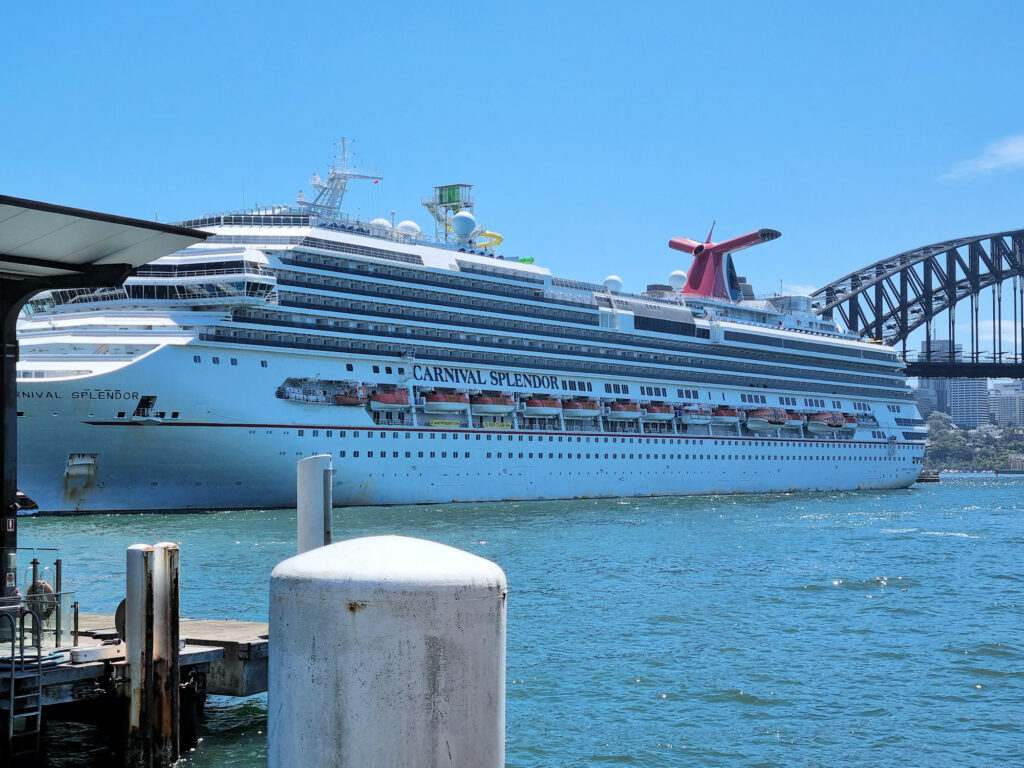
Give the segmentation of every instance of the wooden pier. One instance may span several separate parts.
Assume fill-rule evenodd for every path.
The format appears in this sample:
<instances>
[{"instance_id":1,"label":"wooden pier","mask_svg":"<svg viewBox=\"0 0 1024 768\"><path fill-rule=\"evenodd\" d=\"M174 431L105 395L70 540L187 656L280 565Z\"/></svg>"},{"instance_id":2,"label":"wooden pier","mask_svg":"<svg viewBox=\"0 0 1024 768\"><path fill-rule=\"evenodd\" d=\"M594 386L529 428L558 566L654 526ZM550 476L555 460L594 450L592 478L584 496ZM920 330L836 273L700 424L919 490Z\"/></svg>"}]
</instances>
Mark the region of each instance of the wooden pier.
<instances>
[{"instance_id":1,"label":"wooden pier","mask_svg":"<svg viewBox=\"0 0 1024 768\"><path fill-rule=\"evenodd\" d=\"M121 641L113 614L82 613L78 618L78 641L76 645L56 648L42 646L49 660L38 667L30 662L20 668L0 663L0 721L15 734L15 739L29 737L38 742L38 734L47 718L73 721L123 723L123 709L130 696L131 682L125 652L125 643ZM267 691L268 624L255 622L181 618L180 623L181 646L178 660L181 690L178 728L184 736L194 733L197 715L203 710L206 694L243 697ZM18 731L11 727L12 720L25 719L26 704L37 713ZM7 745L7 750L17 753L17 743ZM0 653L9 646L9 641L0 644Z\"/></svg>"},{"instance_id":2,"label":"wooden pier","mask_svg":"<svg viewBox=\"0 0 1024 768\"><path fill-rule=\"evenodd\" d=\"M186 642L181 654L182 678L186 678L186 667L206 664L206 692L210 694L243 697L267 691L268 623L180 618L180 637ZM79 616L79 630L81 638L89 638L97 642L117 637L114 615L84 613Z\"/></svg>"}]
</instances>

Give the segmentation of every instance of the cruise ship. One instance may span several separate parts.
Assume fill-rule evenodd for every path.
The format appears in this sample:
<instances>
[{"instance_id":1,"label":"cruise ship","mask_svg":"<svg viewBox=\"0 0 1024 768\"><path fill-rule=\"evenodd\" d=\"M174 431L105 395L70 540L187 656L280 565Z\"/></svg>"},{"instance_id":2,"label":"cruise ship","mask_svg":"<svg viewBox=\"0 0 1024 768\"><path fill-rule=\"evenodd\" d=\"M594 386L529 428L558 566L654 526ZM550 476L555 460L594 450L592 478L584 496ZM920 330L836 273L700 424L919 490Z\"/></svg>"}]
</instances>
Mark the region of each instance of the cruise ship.
<instances>
[{"instance_id":1,"label":"cruise ship","mask_svg":"<svg viewBox=\"0 0 1024 768\"><path fill-rule=\"evenodd\" d=\"M377 178L353 168L344 149L326 178L313 177L313 194L290 205L200 216L181 224L213 233L206 241L142 267L120 288L55 290L31 300L19 320L18 407L20 489L45 513L286 508L296 504L295 462L318 453L333 456L335 504L345 505L901 488L918 477L926 434L893 349L862 341L812 313L807 296L758 297L735 270L732 253L779 237L768 228L722 242L671 239L668 246L694 257L691 267L640 294L627 293L616 276L597 284L558 277L532 259L501 255L502 236L477 224L471 185L439 186L423 201L434 223L433 235L411 221L361 220L341 212L348 184Z\"/></svg>"}]
</instances>

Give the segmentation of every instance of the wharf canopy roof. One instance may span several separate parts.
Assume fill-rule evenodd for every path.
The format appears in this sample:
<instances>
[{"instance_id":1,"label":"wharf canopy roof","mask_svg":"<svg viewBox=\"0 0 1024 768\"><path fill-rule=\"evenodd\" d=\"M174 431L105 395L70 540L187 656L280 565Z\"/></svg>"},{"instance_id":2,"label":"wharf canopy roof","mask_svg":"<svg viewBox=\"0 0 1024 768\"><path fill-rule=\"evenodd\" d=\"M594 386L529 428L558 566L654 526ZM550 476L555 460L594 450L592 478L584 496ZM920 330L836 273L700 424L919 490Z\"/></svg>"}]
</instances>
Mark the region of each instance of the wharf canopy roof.
<instances>
[{"instance_id":1,"label":"wharf canopy roof","mask_svg":"<svg viewBox=\"0 0 1024 768\"><path fill-rule=\"evenodd\" d=\"M112 264L128 265L134 268L205 239L207 233L185 228L0 195L0 279L45 280L62 277L87 274L91 268Z\"/></svg>"}]
</instances>

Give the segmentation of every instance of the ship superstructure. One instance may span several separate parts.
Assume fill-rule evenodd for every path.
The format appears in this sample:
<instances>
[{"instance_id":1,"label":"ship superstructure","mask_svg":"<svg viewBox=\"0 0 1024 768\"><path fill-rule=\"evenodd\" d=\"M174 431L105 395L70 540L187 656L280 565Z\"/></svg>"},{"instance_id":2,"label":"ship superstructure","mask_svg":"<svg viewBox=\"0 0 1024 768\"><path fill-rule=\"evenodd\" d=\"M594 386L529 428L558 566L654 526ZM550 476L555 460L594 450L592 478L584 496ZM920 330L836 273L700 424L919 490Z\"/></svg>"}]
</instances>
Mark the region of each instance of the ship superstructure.
<instances>
[{"instance_id":1,"label":"ship superstructure","mask_svg":"<svg viewBox=\"0 0 1024 768\"><path fill-rule=\"evenodd\" d=\"M204 216L182 224L215 233L206 242L145 266L121 288L56 291L31 301L19 325L19 485L46 512L289 507L295 504L294 462L304 456L330 452L336 466L334 496L339 505L903 487L917 479L924 447L924 429L893 349L857 340L811 312L807 296L757 298L732 268L730 250L775 238L772 229L721 244L675 239L672 247L702 255L721 280L674 273L668 283L631 295L615 277L598 284L557 277L531 259L510 259L494 253L502 238L476 223L469 185L438 186L425 202L437 225L432 237L410 221L359 221L340 212L347 182L377 177L350 169L346 151L324 181L315 176L313 202Z\"/></svg>"}]
</instances>

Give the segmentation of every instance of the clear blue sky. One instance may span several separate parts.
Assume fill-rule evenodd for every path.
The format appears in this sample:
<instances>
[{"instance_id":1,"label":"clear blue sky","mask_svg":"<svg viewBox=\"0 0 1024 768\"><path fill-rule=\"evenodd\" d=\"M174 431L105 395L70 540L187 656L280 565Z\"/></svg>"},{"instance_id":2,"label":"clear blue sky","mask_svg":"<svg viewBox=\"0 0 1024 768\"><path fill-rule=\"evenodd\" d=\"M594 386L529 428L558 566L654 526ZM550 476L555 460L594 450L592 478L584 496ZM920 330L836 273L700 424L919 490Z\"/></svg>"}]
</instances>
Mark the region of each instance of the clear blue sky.
<instances>
[{"instance_id":1,"label":"clear blue sky","mask_svg":"<svg viewBox=\"0 0 1024 768\"><path fill-rule=\"evenodd\" d=\"M689 262L665 246L672 235L703 239L714 218L721 238L773 226L784 238L738 255L738 266L761 293L786 286L819 286L877 258L946 238L1024 226L1024 110L1021 56L1013 37L1024 21L1021 3L484 3L175 3L9 5L3 11L3 119L0 123L0 193L166 221L236 207L246 203L290 202L315 171L325 174L335 138L355 136L358 155L385 178L377 187L352 188L346 209L430 223L418 200L439 183L474 183L480 222L505 235L504 254L533 257L559 275L598 281L615 272L635 291Z\"/></svg>"}]
</instances>

